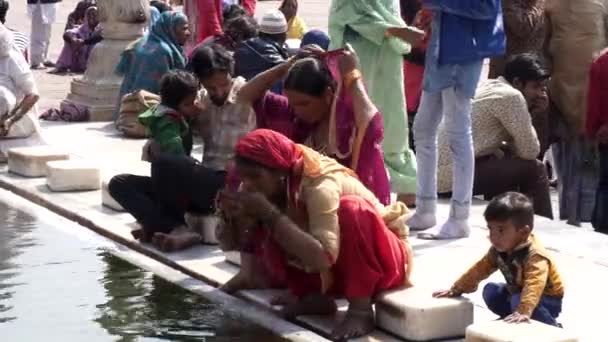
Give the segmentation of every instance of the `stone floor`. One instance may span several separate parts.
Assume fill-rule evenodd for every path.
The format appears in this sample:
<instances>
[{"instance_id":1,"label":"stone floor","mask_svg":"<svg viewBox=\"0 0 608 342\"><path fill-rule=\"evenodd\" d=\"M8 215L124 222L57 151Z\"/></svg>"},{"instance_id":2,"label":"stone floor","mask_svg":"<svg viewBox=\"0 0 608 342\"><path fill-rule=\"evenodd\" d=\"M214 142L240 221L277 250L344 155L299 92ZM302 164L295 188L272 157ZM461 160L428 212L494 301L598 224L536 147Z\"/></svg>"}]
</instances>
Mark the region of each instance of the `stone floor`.
<instances>
[{"instance_id":1,"label":"stone floor","mask_svg":"<svg viewBox=\"0 0 608 342\"><path fill-rule=\"evenodd\" d=\"M603 287L608 281L608 258L604 255L608 247L608 237L591 232L588 228L576 228L567 226L561 222L539 219L536 230L541 239L553 253L566 283L566 296L561 320L566 328L575 332L585 341L604 341L603 318L604 307L608 306L608 297ZM125 172L141 174L148 174L148 164L139 161L143 141L124 139L116 133L110 123L63 124L53 123L43 123L44 135L49 143L61 147L78 156L96 160L103 166L107 176ZM471 239L445 242L431 242L414 239L416 257L415 284L429 290L446 287L488 248L488 244L482 216L483 203L476 203L472 220L475 227ZM44 180L28 180L8 174L2 169L0 180L4 185L31 195L31 199L38 198L37 203L56 203L62 207L64 216L80 215L83 219L81 225L101 227L128 239L129 216L116 214L100 207L100 194L96 192L57 195L48 193L44 185ZM146 249L157 256L164 258L167 264L183 272L188 272L190 265L199 275L213 269L215 282L224 280L235 270L224 265L222 256L202 247L182 254L165 255ZM70 77L51 75L41 71L35 71L42 98L40 104L41 111L57 105L68 93ZM311 27L325 29L327 25L327 13L328 1L310 0L301 2L302 15ZM50 57L56 58L61 47L61 32L67 15L77 0L64 0L61 4L57 22L54 27ZM12 2L13 7L8 17L8 25L29 33L29 21L25 15L25 4ZM476 294L471 297L476 304L476 321L492 319L484 308L480 296ZM259 13L278 5L276 1L259 2ZM441 205L441 216L447 216L447 206ZM208 255L208 259L201 259L200 255ZM499 280L501 276L495 275L492 279Z\"/></svg>"}]
</instances>

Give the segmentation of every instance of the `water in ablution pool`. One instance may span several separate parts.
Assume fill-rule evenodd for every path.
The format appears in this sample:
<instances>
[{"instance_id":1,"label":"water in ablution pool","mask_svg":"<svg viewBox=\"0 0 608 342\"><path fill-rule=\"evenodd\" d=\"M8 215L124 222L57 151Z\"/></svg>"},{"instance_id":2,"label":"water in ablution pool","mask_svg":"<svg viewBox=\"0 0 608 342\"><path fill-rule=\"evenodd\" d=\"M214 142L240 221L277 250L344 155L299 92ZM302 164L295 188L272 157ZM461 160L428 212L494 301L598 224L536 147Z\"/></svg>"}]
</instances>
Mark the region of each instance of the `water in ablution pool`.
<instances>
[{"instance_id":1,"label":"water in ablution pool","mask_svg":"<svg viewBox=\"0 0 608 342\"><path fill-rule=\"evenodd\" d=\"M0 190L0 341L6 342L53 341L124 341L283 341L262 329L224 312L221 307L207 302L196 295L113 256L101 248L107 241L84 228L31 205L17 209L8 205L7 200L14 204L16 198Z\"/></svg>"}]
</instances>

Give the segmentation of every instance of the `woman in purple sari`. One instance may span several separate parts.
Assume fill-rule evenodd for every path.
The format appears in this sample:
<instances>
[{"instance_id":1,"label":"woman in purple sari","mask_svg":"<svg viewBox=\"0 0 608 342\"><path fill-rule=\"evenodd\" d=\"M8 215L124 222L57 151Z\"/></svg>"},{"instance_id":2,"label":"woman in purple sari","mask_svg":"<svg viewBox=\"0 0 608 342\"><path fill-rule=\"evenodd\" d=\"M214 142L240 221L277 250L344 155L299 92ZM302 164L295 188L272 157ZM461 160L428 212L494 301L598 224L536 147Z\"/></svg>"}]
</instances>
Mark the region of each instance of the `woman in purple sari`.
<instances>
[{"instance_id":1,"label":"woman in purple sari","mask_svg":"<svg viewBox=\"0 0 608 342\"><path fill-rule=\"evenodd\" d=\"M88 58L95 44L102 40L99 23L97 7L90 7L86 10L83 24L73 29L67 30L64 34L63 38L65 43L61 53L56 64L56 69L51 73L64 73L68 71L75 72L84 72L86 69Z\"/></svg>"},{"instance_id":2,"label":"woman in purple sari","mask_svg":"<svg viewBox=\"0 0 608 342\"><path fill-rule=\"evenodd\" d=\"M390 204L390 187L387 173L384 165L381 144L383 139L384 129L381 115L368 96L357 68L357 58L353 50L348 49L343 51L322 53L316 52L317 57L300 58L296 57L257 76L242 87L238 97L241 101L251 103L256 113L257 127L271 129L281 133L298 143L302 143L324 154L334 158L344 165L355 171L361 182L377 196L381 203ZM278 95L268 91L277 81L285 78L284 85L285 95Z\"/></svg>"}]
</instances>

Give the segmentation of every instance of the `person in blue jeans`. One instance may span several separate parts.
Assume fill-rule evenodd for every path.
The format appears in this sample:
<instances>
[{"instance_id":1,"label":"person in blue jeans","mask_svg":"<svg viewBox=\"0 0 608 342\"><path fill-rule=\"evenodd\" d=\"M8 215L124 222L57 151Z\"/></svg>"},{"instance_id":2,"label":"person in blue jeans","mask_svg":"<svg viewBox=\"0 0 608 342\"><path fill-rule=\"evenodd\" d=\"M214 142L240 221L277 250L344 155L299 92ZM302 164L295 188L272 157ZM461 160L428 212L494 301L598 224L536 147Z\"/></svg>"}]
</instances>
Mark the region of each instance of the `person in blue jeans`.
<instances>
[{"instance_id":1,"label":"person in blue jeans","mask_svg":"<svg viewBox=\"0 0 608 342\"><path fill-rule=\"evenodd\" d=\"M564 287L559 273L549 253L535 237L532 233L534 222L534 208L531 200L521 193L508 192L494 198L488 205L484 214L490 233L490 241L492 246L482 258L454 283L450 290L434 292L433 297L457 297L465 293L475 292L482 281L499 269L507 283L489 283L484 287L482 295L488 309L507 322L516 323L526 322L532 319L551 325L561 327L556 320L562 310Z\"/></svg>"},{"instance_id":2,"label":"person in blue jeans","mask_svg":"<svg viewBox=\"0 0 608 342\"><path fill-rule=\"evenodd\" d=\"M480 76L484 59L504 54L506 44L502 17L501 0L462 0L458 1L422 0L424 9L432 11L431 37L427 49L423 89L420 106L414 122L413 133L416 147L417 173L416 214L407 222L411 230L429 230L418 237L428 239L446 239L468 237L470 229L468 222L472 193L474 170L474 156L471 125L471 104ZM448 135L454 163L452 198L449 220L441 226L436 226L437 182L437 131L443 117Z\"/></svg>"}]
</instances>

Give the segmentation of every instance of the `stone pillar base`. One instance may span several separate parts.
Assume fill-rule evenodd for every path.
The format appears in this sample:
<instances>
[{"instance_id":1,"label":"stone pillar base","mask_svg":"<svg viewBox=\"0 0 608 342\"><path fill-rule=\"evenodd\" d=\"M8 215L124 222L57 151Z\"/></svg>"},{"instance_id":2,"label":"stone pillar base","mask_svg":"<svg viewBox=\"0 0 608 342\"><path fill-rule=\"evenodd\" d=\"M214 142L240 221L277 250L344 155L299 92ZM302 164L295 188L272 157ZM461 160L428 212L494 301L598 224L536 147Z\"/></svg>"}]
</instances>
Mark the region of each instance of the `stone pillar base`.
<instances>
[{"instance_id":1,"label":"stone pillar base","mask_svg":"<svg viewBox=\"0 0 608 342\"><path fill-rule=\"evenodd\" d=\"M101 23L104 27L104 40L96 45L90 55L86 71L83 77L74 79L71 84L70 92L63 102L70 103L85 107L90 111L90 121L113 121L113 114L118 103L118 94L123 79L114 73L119 62L122 52L132 43L143 34L143 24L135 24L112 22Z\"/></svg>"},{"instance_id":2,"label":"stone pillar base","mask_svg":"<svg viewBox=\"0 0 608 342\"><path fill-rule=\"evenodd\" d=\"M71 84L71 90L67 97L63 102L80 106L86 107L89 111L90 116L88 121L112 121L115 108L117 104L117 100L120 84L95 85L95 84L87 82L81 79L74 79Z\"/></svg>"}]
</instances>

